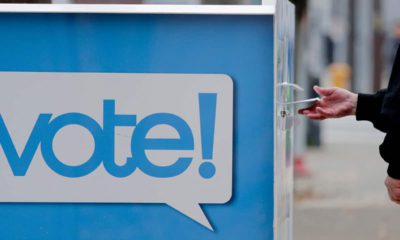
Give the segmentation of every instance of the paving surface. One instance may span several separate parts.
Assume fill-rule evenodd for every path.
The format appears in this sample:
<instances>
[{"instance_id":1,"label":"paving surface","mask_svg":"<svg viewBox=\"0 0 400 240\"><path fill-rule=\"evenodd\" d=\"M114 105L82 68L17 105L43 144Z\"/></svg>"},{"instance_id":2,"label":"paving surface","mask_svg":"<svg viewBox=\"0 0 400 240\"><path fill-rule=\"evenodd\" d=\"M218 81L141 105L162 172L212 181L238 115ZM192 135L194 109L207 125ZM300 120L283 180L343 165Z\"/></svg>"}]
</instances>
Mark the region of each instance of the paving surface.
<instances>
[{"instance_id":1,"label":"paving surface","mask_svg":"<svg viewBox=\"0 0 400 240\"><path fill-rule=\"evenodd\" d=\"M348 240L400 240L400 228L399 223L400 213L399 209L383 208L361 208L357 209L349 208L348 209L342 208L324 208L320 209L303 209L295 211L295 216L294 239L297 240Z\"/></svg>"},{"instance_id":2,"label":"paving surface","mask_svg":"<svg viewBox=\"0 0 400 240\"><path fill-rule=\"evenodd\" d=\"M371 124L356 122L352 117L338 120L323 122L323 134L324 144L322 148L308 150L305 155L305 164L311 172L310 177L297 178L295 184L294 240L371 240L400 240L400 206L391 203L388 199L386 189L383 183L386 176L386 164L379 156L378 147L384 135L373 129Z\"/></svg>"}]
</instances>

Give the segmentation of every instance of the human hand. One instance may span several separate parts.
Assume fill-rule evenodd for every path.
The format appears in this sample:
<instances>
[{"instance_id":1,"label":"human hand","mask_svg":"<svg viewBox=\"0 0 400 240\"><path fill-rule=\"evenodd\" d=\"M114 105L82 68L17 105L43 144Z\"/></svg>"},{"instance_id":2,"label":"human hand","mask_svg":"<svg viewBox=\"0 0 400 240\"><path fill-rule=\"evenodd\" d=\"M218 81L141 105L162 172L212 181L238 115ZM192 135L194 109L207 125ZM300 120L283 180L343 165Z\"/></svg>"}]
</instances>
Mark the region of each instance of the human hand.
<instances>
[{"instance_id":1,"label":"human hand","mask_svg":"<svg viewBox=\"0 0 400 240\"><path fill-rule=\"evenodd\" d=\"M323 120L329 118L338 118L351 115L355 115L357 103L357 94L351 92L347 90L340 88L322 88L318 86L314 86L313 88L316 93L320 96L321 100L311 106L307 108L301 109L297 112L304 115L308 118L314 120Z\"/></svg>"},{"instance_id":2,"label":"human hand","mask_svg":"<svg viewBox=\"0 0 400 240\"><path fill-rule=\"evenodd\" d=\"M400 204L400 180L395 179L390 177L391 176L387 176L386 181L385 179L385 184L387 188L390 199L394 202L398 204Z\"/></svg>"}]
</instances>

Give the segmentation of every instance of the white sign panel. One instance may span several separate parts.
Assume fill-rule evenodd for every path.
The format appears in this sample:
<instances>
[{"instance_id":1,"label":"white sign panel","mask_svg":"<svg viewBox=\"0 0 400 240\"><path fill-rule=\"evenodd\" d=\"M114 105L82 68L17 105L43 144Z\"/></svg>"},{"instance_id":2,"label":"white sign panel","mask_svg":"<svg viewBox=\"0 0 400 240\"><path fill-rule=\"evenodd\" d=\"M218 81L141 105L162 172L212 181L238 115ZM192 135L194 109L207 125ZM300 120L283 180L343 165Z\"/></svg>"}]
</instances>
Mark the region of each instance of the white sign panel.
<instances>
[{"instance_id":1,"label":"white sign panel","mask_svg":"<svg viewBox=\"0 0 400 240\"><path fill-rule=\"evenodd\" d=\"M24 73L2 72L0 76L0 202L87 202L110 203L165 203L211 229L209 222L200 207L199 203L226 203L232 196L232 136L233 86L232 81L227 75L153 74L54 73Z\"/></svg>"}]
</instances>

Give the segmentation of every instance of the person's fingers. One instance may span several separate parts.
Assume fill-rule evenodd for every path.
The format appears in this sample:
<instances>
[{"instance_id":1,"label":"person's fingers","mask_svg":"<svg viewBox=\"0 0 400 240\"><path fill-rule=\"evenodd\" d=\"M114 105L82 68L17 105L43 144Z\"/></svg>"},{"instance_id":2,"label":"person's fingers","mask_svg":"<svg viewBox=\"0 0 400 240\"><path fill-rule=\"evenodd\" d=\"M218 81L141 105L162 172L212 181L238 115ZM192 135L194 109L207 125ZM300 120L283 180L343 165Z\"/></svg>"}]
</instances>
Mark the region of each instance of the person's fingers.
<instances>
[{"instance_id":1,"label":"person's fingers","mask_svg":"<svg viewBox=\"0 0 400 240\"><path fill-rule=\"evenodd\" d=\"M298 110L298 113L302 115L305 115L309 113L309 111L305 109L302 109Z\"/></svg>"},{"instance_id":2,"label":"person's fingers","mask_svg":"<svg viewBox=\"0 0 400 240\"><path fill-rule=\"evenodd\" d=\"M393 191L392 190L390 186L386 181L385 184L387 188L388 194L391 201L395 202L396 200L394 197Z\"/></svg>"},{"instance_id":3,"label":"person's fingers","mask_svg":"<svg viewBox=\"0 0 400 240\"><path fill-rule=\"evenodd\" d=\"M390 181L392 187L396 188L400 188L400 180L391 178Z\"/></svg>"},{"instance_id":4,"label":"person's fingers","mask_svg":"<svg viewBox=\"0 0 400 240\"><path fill-rule=\"evenodd\" d=\"M319 116L321 117L316 117L310 118L308 119L315 120L325 120L326 118L327 117Z\"/></svg>"},{"instance_id":5,"label":"person's fingers","mask_svg":"<svg viewBox=\"0 0 400 240\"><path fill-rule=\"evenodd\" d=\"M396 202L394 203L400 204L400 195L397 194L391 189L389 192L390 197L391 201Z\"/></svg>"},{"instance_id":6,"label":"person's fingers","mask_svg":"<svg viewBox=\"0 0 400 240\"><path fill-rule=\"evenodd\" d=\"M314 104L308 107L300 109L298 111L299 114L307 114L309 112L314 111L317 105L317 103Z\"/></svg>"},{"instance_id":7,"label":"person's fingers","mask_svg":"<svg viewBox=\"0 0 400 240\"><path fill-rule=\"evenodd\" d=\"M394 197L395 201L400 201L400 189L396 188L394 189L392 189L393 199Z\"/></svg>"},{"instance_id":8,"label":"person's fingers","mask_svg":"<svg viewBox=\"0 0 400 240\"><path fill-rule=\"evenodd\" d=\"M309 112L308 109L304 108L305 109L300 109L299 108L298 113L303 115L308 113Z\"/></svg>"},{"instance_id":9,"label":"person's fingers","mask_svg":"<svg viewBox=\"0 0 400 240\"><path fill-rule=\"evenodd\" d=\"M389 181L388 177L387 177L384 182L384 184L389 190Z\"/></svg>"},{"instance_id":10,"label":"person's fingers","mask_svg":"<svg viewBox=\"0 0 400 240\"><path fill-rule=\"evenodd\" d=\"M310 110L306 109L304 109L301 114L306 115L312 114L316 114L317 112L316 113L315 109Z\"/></svg>"},{"instance_id":11,"label":"person's fingers","mask_svg":"<svg viewBox=\"0 0 400 240\"><path fill-rule=\"evenodd\" d=\"M306 117L312 120L322 120L326 119L326 117L318 113L309 113L305 115Z\"/></svg>"},{"instance_id":12,"label":"person's fingers","mask_svg":"<svg viewBox=\"0 0 400 240\"><path fill-rule=\"evenodd\" d=\"M320 113L316 112L309 112L306 114L304 115L309 118L313 118L322 117L322 115Z\"/></svg>"},{"instance_id":13,"label":"person's fingers","mask_svg":"<svg viewBox=\"0 0 400 240\"><path fill-rule=\"evenodd\" d=\"M336 117L334 113L333 114L332 110L328 109L325 109L321 107L317 107L316 109L316 113L317 112L324 116L329 118L330 117Z\"/></svg>"},{"instance_id":14,"label":"person's fingers","mask_svg":"<svg viewBox=\"0 0 400 240\"><path fill-rule=\"evenodd\" d=\"M385 181L385 185L388 186L389 186L393 189L395 188L399 188L400 190L400 181L399 179L395 179L389 176L388 176Z\"/></svg>"},{"instance_id":15,"label":"person's fingers","mask_svg":"<svg viewBox=\"0 0 400 240\"><path fill-rule=\"evenodd\" d=\"M399 205L400 205L400 199L395 198L395 200L392 200L393 202Z\"/></svg>"},{"instance_id":16,"label":"person's fingers","mask_svg":"<svg viewBox=\"0 0 400 240\"><path fill-rule=\"evenodd\" d=\"M395 203L400 205L400 188L393 186L397 184L395 183L397 182L391 181L392 180L388 178L385 180L385 184L387 188L389 197L390 197L391 201L393 201Z\"/></svg>"},{"instance_id":17,"label":"person's fingers","mask_svg":"<svg viewBox=\"0 0 400 240\"><path fill-rule=\"evenodd\" d=\"M332 94L335 90L334 88L322 88L318 86L314 86L313 88L316 93L321 96L328 96Z\"/></svg>"},{"instance_id":18,"label":"person's fingers","mask_svg":"<svg viewBox=\"0 0 400 240\"><path fill-rule=\"evenodd\" d=\"M391 201L394 201L393 197L391 196L393 196L390 188L388 186L387 188L388 196Z\"/></svg>"}]
</instances>

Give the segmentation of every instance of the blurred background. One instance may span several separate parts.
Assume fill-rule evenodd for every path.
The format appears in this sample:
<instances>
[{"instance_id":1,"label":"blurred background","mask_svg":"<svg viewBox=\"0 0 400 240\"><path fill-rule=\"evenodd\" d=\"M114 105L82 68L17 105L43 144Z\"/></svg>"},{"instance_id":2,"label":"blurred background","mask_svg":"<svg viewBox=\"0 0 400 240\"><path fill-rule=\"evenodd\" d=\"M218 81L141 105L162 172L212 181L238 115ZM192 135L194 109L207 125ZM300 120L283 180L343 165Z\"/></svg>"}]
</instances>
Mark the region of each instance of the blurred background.
<instances>
[{"instance_id":1,"label":"blurred background","mask_svg":"<svg viewBox=\"0 0 400 240\"><path fill-rule=\"evenodd\" d=\"M371 124L366 122L356 122L354 116L337 120L326 120L322 122L309 121L299 116L295 137L295 163L294 167L295 183L294 240L358 240L383 240L400 239L400 226L399 228L400 207L389 201L384 183L387 166L379 156L378 145L382 142L384 135L373 128ZM297 99L316 97L312 90L312 85L336 86L348 89L355 92L372 93L379 89L386 88L400 35L400 0L292 0L296 5L296 82L306 90L298 94ZM0 0L0 3L97 3L194 4L261 4L261 0Z\"/></svg>"},{"instance_id":2,"label":"blurred background","mask_svg":"<svg viewBox=\"0 0 400 240\"><path fill-rule=\"evenodd\" d=\"M354 116L336 120L310 121L300 118L301 124L297 126L295 137L295 185L294 240L327 239L393 240L400 239L400 229L398 225L400 214L400 207L389 201L384 183L387 165L379 156L378 146L383 140L384 135L375 129L367 122L356 122ZM296 82L307 90L297 97L301 99L315 96L312 90L312 85L333 86L341 87L357 92L372 93L382 88L386 88L400 37L400 0L303 0L297 2L297 53Z\"/></svg>"}]
</instances>

